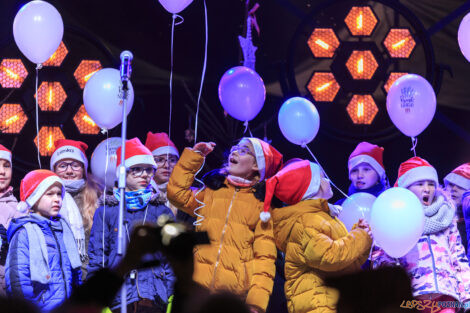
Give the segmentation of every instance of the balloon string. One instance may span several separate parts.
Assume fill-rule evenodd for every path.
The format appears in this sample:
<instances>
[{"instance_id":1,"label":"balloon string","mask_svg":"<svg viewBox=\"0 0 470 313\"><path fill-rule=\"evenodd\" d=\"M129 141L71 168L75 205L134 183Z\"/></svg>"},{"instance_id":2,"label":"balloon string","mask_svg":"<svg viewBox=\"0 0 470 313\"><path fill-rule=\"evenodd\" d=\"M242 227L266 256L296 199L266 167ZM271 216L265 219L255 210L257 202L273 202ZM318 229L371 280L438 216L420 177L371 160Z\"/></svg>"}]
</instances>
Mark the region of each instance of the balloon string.
<instances>
[{"instance_id":1,"label":"balloon string","mask_svg":"<svg viewBox=\"0 0 470 313\"><path fill-rule=\"evenodd\" d=\"M416 148L418 140L416 137L411 137L412 145L412 149L411 147L410 151L413 151L414 155L415 158L416 156Z\"/></svg>"},{"instance_id":2,"label":"balloon string","mask_svg":"<svg viewBox=\"0 0 470 313\"><path fill-rule=\"evenodd\" d=\"M170 98L169 105L170 103L169 114L169 120L168 135L171 141L171 131L172 113L173 83L173 69L174 49L174 33L175 21L178 16L177 14L173 14L172 17L171 39L170 58L170 75L169 88Z\"/></svg>"},{"instance_id":3,"label":"balloon string","mask_svg":"<svg viewBox=\"0 0 470 313\"><path fill-rule=\"evenodd\" d=\"M102 230L103 228L102 237L102 246L103 250L102 263L103 269L105 266L105 256L104 258L105 252L105 223L106 205L106 201L107 181L107 174L109 163L109 136L107 130L106 133L106 154L105 171L104 180L103 201L103 221Z\"/></svg>"},{"instance_id":4,"label":"balloon string","mask_svg":"<svg viewBox=\"0 0 470 313\"><path fill-rule=\"evenodd\" d=\"M205 24L205 41L204 60L202 74L199 91L197 102L197 106L195 118L195 127L194 144L198 143L197 142L198 126L198 118L200 105L200 101L202 93L203 85L206 71L207 61L208 39L208 25L207 10L206 1L204 0L204 4Z\"/></svg>"},{"instance_id":5,"label":"balloon string","mask_svg":"<svg viewBox=\"0 0 470 313\"><path fill-rule=\"evenodd\" d=\"M201 225L202 221L206 218L204 216L198 213L202 208L206 206L206 204L198 199L197 196L200 193L204 190L206 186L203 181L198 179L197 176L199 173L203 168L205 163L205 158L203 162L203 163L198 171L197 171L194 176L195 180L196 181L203 185L202 186L194 195L196 202L200 204L193 212L196 217L196 221L192 222L194 226L201 226L202 224Z\"/></svg>"},{"instance_id":6,"label":"balloon string","mask_svg":"<svg viewBox=\"0 0 470 313\"><path fill-rule=\"evenodd\" d=\"M243 124L245 128L243 134L246 134L248 132L251 138L252 136L253 138L253 135L249 127L249 122L247 121L245 121L244 124Z\"/></svg>"},{"instance_id":7,"label":"balloon string","mask_svg":"<svg viewBox=\"0 0 470 313\"><path fill-rule=\"evenodd\" d=\"M42 67L42 64L37 64L36 69L35 91L35 109L36 121L36 125L37 137L36 135L37 141L37 155L39 167L40 169L42 168L40 156L39 134L39 123L38 94L38 79L39 69L43 68Z\"/></svg>"}]
</instances>

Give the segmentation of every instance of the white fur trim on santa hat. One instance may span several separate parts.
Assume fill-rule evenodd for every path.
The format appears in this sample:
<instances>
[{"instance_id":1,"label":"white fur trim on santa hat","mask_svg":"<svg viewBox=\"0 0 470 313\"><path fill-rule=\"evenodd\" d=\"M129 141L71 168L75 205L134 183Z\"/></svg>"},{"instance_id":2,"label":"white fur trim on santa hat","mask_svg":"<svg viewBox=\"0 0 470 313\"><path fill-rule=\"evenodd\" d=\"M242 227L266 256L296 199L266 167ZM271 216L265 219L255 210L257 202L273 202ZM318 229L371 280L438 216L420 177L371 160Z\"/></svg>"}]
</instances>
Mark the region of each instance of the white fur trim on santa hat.
<instances>
[{"instance_id":1,"label":"white fur trim on santa hat","mask_svg":"<svg viewBox=\"0 0 470 313\"><path fill-rule=\"evenodd\" d=\"M129 168L136 165L141 164L146 164L150 165L156 169L157 169L157 166L154 160L152 155L149 155L145 154L143 155L136 155L129 158L125 160L125 164L126 168Z\"/></svg>"},{"instance_id":2,"label":"white fur trim on santa hat","mask_svg":"<svg viewBox=\"0 0 470 313\"><path fill-rule=\"evenodd\" d=\"M258 169L260 176L260 181L263 181L265 177L265 170L266 164L264 152L261 143L255 138L250 138L246 137L241 140L245 139L249 140L253 147L255 152L255 157L257 164Z\"/></svg>"},{"instance_id":3,"label":"white fur trim on santa hat","mask_svg":"<svg viewBox=\"0 0 470 313\"><path fill-rule=\"evenodd\" d=\"M51 186L56 183L60 183L62 187L62 197L64 196L65 188L64 190L63 184L61 180L58 176L54 175L53 176L49 176L47 177L43 180L41 182L35 189L32 193L25 201L29 209L30 208L42 197L42 196L47 190Z\"/></svg>"},{"instance_id":4,"label":"white fur trim on santa hat","mask_svg":"<svg viewBox=\"0 0 470 313\"><path fill-rule=\"evenodd\" d=\"M436 171L433 167L429 166L420 166L415 168L411 169L406 172L400 177L398 179L398 187L406 188L416 182L424 180L430 180L435 182L436 186L438 186L438 176Z\"/></svg>"},{"instance_id":5,"label":"white fur trim on santa hat","mask_svg":"<svg viewBox=\"0 0 470 313\"><path fill-rule=\"evenodd\" d=\"M175 155L179 157L179 153L178 153L177 149L172 146L162 146L164 147L160 147L152 151L152 155L157 156L169 154Z\"/></svg>"},{"instance_id":6,"label":"white fur trim on santa hat","mask_svg":"<svg viewBox=\"0 0 470 313\"><path fill-rule=\"evenodd\" d=\"M450 172L444 179L445 184L451 183L460 187L466 190L469 190L470 188L470 179L468 179L460 175Z\"/></svg>"},{"instance_id":7,"label":"white fur trim on santa hat","mask_svg":"<svg viewBox=\"0 0 470 313\"><path fill-rule=\"evenodd\" d=\"M86 171L87 173L88 165L88 161L86 155L78 148L74 146L66 145L68 146L63 146L59 148L55 151L51 157L50 162L50 167L51 171L54 171L54 168L55 164L62 160L67 159L72 159L80 162L84 164L85 173Z\"/></svg>"},{"instance_id":8,"label":"white fur trim on santa hat","mask_svg":"<svg viewBox=\"0 0 470 313\"><path fill-rule=\"evenodd\" d=\"M12 156L11 152L4 150L0 150L0 159L3 159L9 161L11 164L12 162Z\"/></svg>"},{"instance_id":9,"label":"white fur trim on santa hat","mask_svg":"<svg viewBox=\"0 0 470 313\"><path fill-rule=\"evenodd\" d=\"M372 157L368 155L362 154L363 155L359 155L352 158L348 161L348 165L349 173L353 170L352 169L362 163L366 163L370 165L377 173L381 180L385 180L385 169Z\"/></svg>"},{"instance_id":10,"label":"white fur trim on santa hat","mask_svg":"<svg viewBox=\"0 0 470 313\"><path fill-rule=\"evenodd\" d=\"M271 214L268 212L264 212L264 211L260 213L260 218L264 223L268 222L271 217Z\"/></svg>"},{"instance_id":11,"label":"white fur trim on santa hat","mask_svg":"<svg viewBox=\"0 0 470 313\"><path fill-rule=\"evenodd\" d=\"M308 189L307 190L304 195L303 194L302 200L309 199L315 196L318 192L320 187L321 181L321 168L316 164L312 162L309 162L310 164L311 177Z\"/></svg>"}]
</instances>

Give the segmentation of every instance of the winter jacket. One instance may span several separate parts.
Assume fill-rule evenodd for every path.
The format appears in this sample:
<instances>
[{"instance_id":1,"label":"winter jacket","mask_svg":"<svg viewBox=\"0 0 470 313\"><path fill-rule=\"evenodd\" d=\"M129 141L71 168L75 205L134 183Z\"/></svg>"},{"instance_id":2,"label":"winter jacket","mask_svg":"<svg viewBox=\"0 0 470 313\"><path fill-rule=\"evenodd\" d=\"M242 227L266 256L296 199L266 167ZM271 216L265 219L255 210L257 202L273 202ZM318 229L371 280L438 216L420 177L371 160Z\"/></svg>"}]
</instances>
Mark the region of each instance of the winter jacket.
<instances>
[{"instance_id":1,"label":"winter jacket","mask_svg":"<svg viewBox=\"0 0 470 313\"><path fill-rule=\"evenodd\" d=\"M118 254L118 231L119 201L113 196L108 196L105 201L106 206L101 206L96 210L90 237L88 255L89 253L88 275L91 276L101 268L115 268L122 259ZM140 269L126 277L127 297L128 304L144 299L154 300L164 310L169 297L172 293L172 288L174 281L174 275L168 263L160 253L154 253L151 259L161 261L161 265L150 268ZM124 222L127 226L124 232L128 242L130 236L135 225L140 225L144 222L155 223L160 215L165 214L171 215L171 211L167 207L153 199L152 199L146 208L138 210L125 210ZM120 308L120 292L113 302L111 309Z\"/></svg>"},{"instance_id":2,"label":"winter jacket","mask_svg":"<svg viewBox=\"0 0 470 313\"><path fill-rule=\"evenodd\" d=\"M303 200L294 205L272 210L272 214L276 244L279 249L285 253L285 275L286 279L285 290L289 313L320 312L336 312L336 305L338 298L338 293L333 289L324 285L324 279L333 275L339 275L359 270L361 265L368 257L372 241L367 232L356 227L349 233L341 221L330 216L330 211L327 201L323 199Z\"/></svg>"},{"instance_id":3,"label":"winter jacket","mask_svg":"<svg viewBox=\"0 0 470 313\"><path fill-rule=\"evenodd\" d=\"M467 253L467 258L469 258L470 257L468 244L470 243L470 191L468 191L463 194L462 199L462 213L463 213L466 230L467 241L467 245L466 249Z\"/></svg>"},{"instance_id":4,"label":"winter jacket","mask_svg":"<svg viewBox=\"0 0 470 313\"><path fill-rule=\"evenodd\" d=\"M4 193L0 194L0 225L3 225L7 230L11 220L18 217L22 216L23 214L19 212L16 208L18 202L17 201L13 194L13 188L9 187ZM7 251L0 251L0 296L6 296L5 271L5 266Z\"/></svg>"},{"instance_id":5,"label":"winter jacket","mask_svg":"<svg viewBox=\"0 0 470 313\"><path fill-rule=\"evenodd\" d=\"M439 232L421 236L415 246L404 256L398 259L399 264L404 268L411 277L413 293L414 296L430 295L431 296L435 294L448 295L461 302L465 302L470 300L470 270L468 260L465 253L455 221L447 228ZM388 265L392 266L397 264L397 259L388 256L384 250L375 245L371 258L372 263L374 268Z\"/></svg>"},{"instance_id":6,"label":"winter jacket","mask_svg":"<svg viewBox=\"0 0 470 313\"><path fill-rule=\"evenodd\" d=\"M195 192L191 188L196 173L203 164L205 158L187 147L174 168L167 189L167 196L171 203L180 209L193 216L197 214L204 217L198 218L199 225L195 227L197 231L207 231L212 244L197 246L194 251L195 270L193 277L196 282L212 290L224 289L246 298L247 304L255 306L265 312L272 289L275 270L276 249L273 237L272 220L265 223L260 220L260 213L263 209L263 203L255 198L252 188L244 188L236 187L224 180L222 187L216 190L207 187L199 191L196 201Z\"/></svg>"},{"instance_id":7,"label":"winter jacket","mask_svg":"<svg viewBox=\"0 0 470 313\"><path fill-rule=\"evenodd\" d=\"M6 269L5 274L8 294L15 297L21 297L33 302L44 312L50 311L59 305L70 296L73 287L78 286L81 281L81 274L80 267L73 269L70 262L63 239L63 234L60 222L53 222L49 219L40 216L36 214L31 214L26 216L18 218L12 220L8 229L8 237L10 244L6 265ZM30 223L36 224L40 228L44 235L47 249L48 260L51 276L48 284L42 284L38 282L32 282L30 273L31 269L29 240L27 232L23 225ZM38 260L43 256L37 256Z\"/></svg>"},{"instance_id":8,"label":"winter jacket","mask_svg":"<svg viewBox=\"0 0 470 313\"><path fill-rule=\"evenodd\" d=\"M388 189L388 188L381 183L379 181L379 183L367 189L356 189L353 184L351 184L348 190L348 195L350 196L356 193L362 192L371 194L377 197L383 192ZM342 198L335 203L335 205L342 205L346 199L347 198Z\"/></svg>"}]
</instances>

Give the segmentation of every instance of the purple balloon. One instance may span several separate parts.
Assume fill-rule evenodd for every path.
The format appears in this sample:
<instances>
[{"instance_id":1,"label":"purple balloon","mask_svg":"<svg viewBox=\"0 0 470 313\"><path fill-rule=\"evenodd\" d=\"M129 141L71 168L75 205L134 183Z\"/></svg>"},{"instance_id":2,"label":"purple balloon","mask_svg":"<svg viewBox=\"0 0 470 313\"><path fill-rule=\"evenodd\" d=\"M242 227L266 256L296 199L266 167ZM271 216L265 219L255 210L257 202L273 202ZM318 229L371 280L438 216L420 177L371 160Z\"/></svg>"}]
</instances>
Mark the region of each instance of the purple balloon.
<instances>
[{"instance_id":1,"label":"purple balloon","mask_svg":"<svg viewBox=\"0 0 470 313\"><path fill-rule=\"evenodd\" d=\"M401 77L393 83L387 95L387 111L394 125L405 135L411 137L415 137L421 133L430 123L434 116L436 108L436 96L432 87L426 79L416 74L408 74Z\"/></svg>"},{"instance_id":2,"label":"purple balloon","mask_svg":"<svg viewBox=\"0 0 470 313\"><path fill-rule=\"evenodd\" d=\"M461 51L464 56L467 60L468 61L470 61L470 13L468 13L462 20L459 26L458 33L458 43Z\"/></svg>"},{"instance_id":3,"label":"purple balloon","mask_svg":"<svg viewBox=\"0 0 470 313\"><path fill-rule=\"evenodd\" d=\"M225 72L219 83L219 90L218 88L220 102L227 113L234 118L243 121L250 121L260 112L264 104L266 93L264 83L260 76L252 69L242 66L237 66Z\"/></svg>"}]
</instances>

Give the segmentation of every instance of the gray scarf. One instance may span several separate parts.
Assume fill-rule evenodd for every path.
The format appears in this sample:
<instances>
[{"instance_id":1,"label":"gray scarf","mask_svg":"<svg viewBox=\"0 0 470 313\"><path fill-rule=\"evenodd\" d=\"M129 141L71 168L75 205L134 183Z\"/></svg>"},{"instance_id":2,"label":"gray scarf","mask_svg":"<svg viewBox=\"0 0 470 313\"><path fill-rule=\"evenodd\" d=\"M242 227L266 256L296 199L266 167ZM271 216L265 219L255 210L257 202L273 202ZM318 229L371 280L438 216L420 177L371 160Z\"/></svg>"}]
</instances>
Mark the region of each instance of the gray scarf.
<instances>
[{"instance_id":1,"label":"gray scarf","mask_svg":"<svg viewBox=\"0 0 470 313\"><path fill-rule=\"evenodd\" d=\"M80 179L78 180L62 180L62 181L67 192L73 195L77 194L77 193L83 189L86 183L86 180L84 179Z\"/></svg>"},{"instance_id":2,"label":"gray scarf","mask_svg":"<svg viewBox=\"0 0 470 313\"><path fill-rule=\"evenodd\" d=\"M452 222L455 215L455 208L447 202L446 202L444 197L441 194L431 205L427 206L423 206L424 209L425 219L423 235L427 235L439 232L449 227Z\"/></svg>"}]
</instances>

